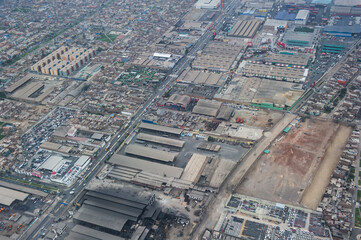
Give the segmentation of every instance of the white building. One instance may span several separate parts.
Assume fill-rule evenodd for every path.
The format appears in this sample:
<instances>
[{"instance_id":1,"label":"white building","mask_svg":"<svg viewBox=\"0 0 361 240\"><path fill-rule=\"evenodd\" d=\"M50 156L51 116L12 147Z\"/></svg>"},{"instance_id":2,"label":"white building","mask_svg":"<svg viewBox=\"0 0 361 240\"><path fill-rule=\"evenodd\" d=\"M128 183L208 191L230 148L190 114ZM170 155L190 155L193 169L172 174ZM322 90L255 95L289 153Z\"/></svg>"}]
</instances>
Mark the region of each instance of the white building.
<instances>
[{"instance_id":1,"label":"white building","mask_svg":"<svg viewBox=\"0 0 361 240\"><path fill-rule=\"evenodd\" d=\"M219 7L221 2L221 0L198 0L198 1L195 5L196 8L203 9L215 9Z\"/></svg>"},{"instance_id":2,"label":"white building","mask_svg":"<svg viewBox=\"0 0 361 240\"><path fill-rule=\"evenodd\" d=\"M297 24L306 25L307 22L310 14L310 11L308 10L300 10L297 15L295 19L295 23Z\"/></svg>"}]
</instances>

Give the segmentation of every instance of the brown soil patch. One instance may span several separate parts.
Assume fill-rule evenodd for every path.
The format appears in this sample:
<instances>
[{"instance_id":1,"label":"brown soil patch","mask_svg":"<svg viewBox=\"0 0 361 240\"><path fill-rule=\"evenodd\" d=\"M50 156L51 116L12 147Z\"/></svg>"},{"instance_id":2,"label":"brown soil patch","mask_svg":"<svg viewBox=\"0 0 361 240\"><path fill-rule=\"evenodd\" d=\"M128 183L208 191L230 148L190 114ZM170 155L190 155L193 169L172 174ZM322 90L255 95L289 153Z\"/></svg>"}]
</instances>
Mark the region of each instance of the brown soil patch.
<instances>
[{"instance_id":1,"label":"brown soil patch","mask_svg":"<svg viewBox=\"0 0 361 240\"><path fill-rule=\"evenodd\" d=\"M246 176L245 180L241 183L237 190L240 193L273 201L289 204L295 204L300 202L303 192L309 185L323 158L325 152L332 142L337 131L340 126L332 122L310 119L305 122L299 123L288 132L276 138L269 148L270 154L263 154L258 161Z\"/></svg>"}]
</instances>

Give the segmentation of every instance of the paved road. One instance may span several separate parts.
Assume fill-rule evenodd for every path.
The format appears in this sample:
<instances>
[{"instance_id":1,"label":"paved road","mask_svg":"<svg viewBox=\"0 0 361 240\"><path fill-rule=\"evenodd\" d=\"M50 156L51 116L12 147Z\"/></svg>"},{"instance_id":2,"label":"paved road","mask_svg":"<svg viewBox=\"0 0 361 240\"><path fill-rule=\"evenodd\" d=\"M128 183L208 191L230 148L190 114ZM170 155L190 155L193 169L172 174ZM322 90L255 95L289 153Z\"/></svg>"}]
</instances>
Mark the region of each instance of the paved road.
<instances>
[{"instance_id":1,"label":"paved road","mask_svg":"<svg viewBox=\"0 0 361 240\"><path fill-rule=\"evenodd\" d=\"M133 116L129 125L115 135L112 139L108 147L102 150L94 160L91 168L85 172L84 176L81 181L76 182L72 187L73 191L78 194L73 195L69 194L70 189L64 191L65 194L63 199L56 199L53 209L51 211L49 216L39 218L32 228L20 239L25 239L27 240L36 239L40 238L41 230L49 228L53 220L63 215L76 198L81 192L89 181L91 179L99 172L106 159L110 158L113 153L119 148L122 143L133 130L134 127L140 122L143 115L154 101L165 93L167 84L170 87L174 85L176 78L187 68L189 67L194 58L188 56L196 56L197 52L205 47L209 41L213 38L213 34L212 30L206 30L190 51L179 61L168 78L148 100L143 105L141 109ZM217 33L221 28L226 18L226 15L231 16L229 14L233 12L237 4L238 4L236 0L232 0L215 22L214 27ZM68 205L60 204L62 202Z\"/></svg>"}]
</instances>

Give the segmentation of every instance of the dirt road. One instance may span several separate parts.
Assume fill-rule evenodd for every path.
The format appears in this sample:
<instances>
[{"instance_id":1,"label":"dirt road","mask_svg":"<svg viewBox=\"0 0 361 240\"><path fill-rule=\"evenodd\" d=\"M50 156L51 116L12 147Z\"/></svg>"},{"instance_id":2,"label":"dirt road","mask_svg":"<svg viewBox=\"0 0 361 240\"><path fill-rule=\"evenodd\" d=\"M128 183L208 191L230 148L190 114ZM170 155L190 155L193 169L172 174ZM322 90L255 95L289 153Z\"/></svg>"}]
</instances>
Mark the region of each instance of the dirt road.
<instances>
[{"instance_id":1,"label":"dirt road","mask_svg":"<svg viewBox=\"0 0 361 240\"><path fill-rule=\"evenodd\" d=\"M222 187L219 192L211 202L207 208L207 209L202 217L202 220L194 232L190 237L190 239L201 239L202 235L206 228L213 228L217 222L222 213L227 199L229 195L235 190L246 174L249 168L253 167L252 166L263 152L291 121L295 119L296 115L290 114L286 114L278 123L247 155L242 162L237 164L235 168L226 179Z\"/></svg>"}]
</instances>

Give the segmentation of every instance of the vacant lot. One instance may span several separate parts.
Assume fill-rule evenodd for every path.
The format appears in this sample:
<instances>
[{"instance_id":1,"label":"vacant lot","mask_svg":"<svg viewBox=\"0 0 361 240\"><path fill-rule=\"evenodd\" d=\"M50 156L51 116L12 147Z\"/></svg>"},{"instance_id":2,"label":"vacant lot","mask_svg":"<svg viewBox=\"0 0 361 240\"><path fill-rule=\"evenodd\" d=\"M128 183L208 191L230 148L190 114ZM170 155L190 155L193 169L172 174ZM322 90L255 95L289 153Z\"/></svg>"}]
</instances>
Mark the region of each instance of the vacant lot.
<instances>
[{"instance_id":1,"label":"vacant lot","mask_svg":"<svg viewBox=\"0 0 361 240\"><path fill-rule=\"evenodd\" d=\"M309 186L317 170L324 158L327 149L333 141L344 142L345 135L335 135L339 130L339 125L329 122L318 120L309 119L305 122L299 123L287 133L283 133L269 146L270 154L263 154L246 176L244 181L240 185L236 191L240 193L273 201L289 204L293 204L300 203L304 190ZM329 167L330 162L326 161L324 167ZM331 163L331 168L335 165Z\"/></svg>"},{"instance_id":2,"label":"vacant lot","mask_svg":"<svg viewBox=\"0 0 361 240\"><path fill-rule=\"evenodd\" d=\"M303 196L301 201L302 205L315 210L318 206L324 192L329 183L332 173L336 167L342 154L345 145L346 145L348 137L350 136L352 129L348 127L341 125L336 135L331 144L328 148L325 155L323 160L320 165L314 177L312 182L306 190Z\"/></svg>"},{"instance_id":3,"label":"vacant lot","mask_svg":"<svg viewBox=\"0 0 361 240\"><path fill-rule=\"evenodd\" d=\"M234 116L231 120L231 122L236 122L237 118L240 118L244 120L244 124L250 126L257 127L263 129L271 129L283 116L283 114L279 112L266 109L260 109L257 111L253 111L245 109L238 109L240 110L236 110Z\"/></svg>"}]
</instances>

